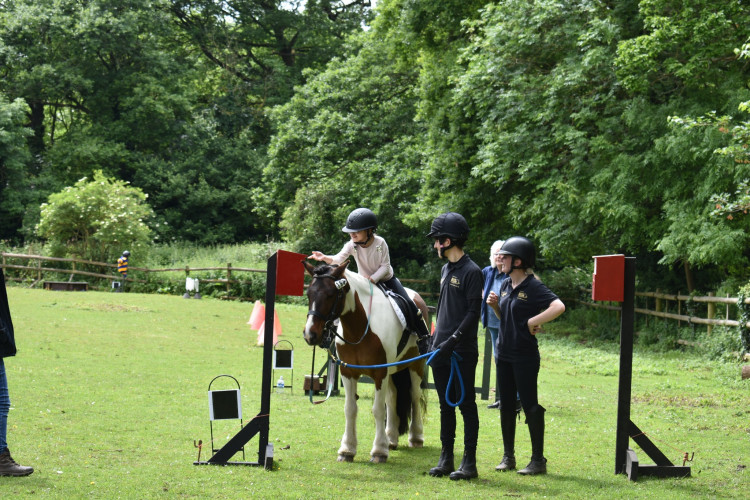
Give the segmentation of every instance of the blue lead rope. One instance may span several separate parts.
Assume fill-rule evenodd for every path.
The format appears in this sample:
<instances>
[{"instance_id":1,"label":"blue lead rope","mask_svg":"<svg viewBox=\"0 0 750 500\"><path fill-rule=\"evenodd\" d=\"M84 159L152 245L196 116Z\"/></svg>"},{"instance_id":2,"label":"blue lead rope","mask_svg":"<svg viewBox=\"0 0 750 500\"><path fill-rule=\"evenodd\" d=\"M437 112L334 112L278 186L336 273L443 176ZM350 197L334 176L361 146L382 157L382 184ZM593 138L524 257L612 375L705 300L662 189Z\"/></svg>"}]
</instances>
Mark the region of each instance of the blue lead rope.
<instances>
[{"instance_id":1,"label":"blue lead rope","mask_svg":"<svg viewBox=\"0 0 750 500\"><path fill-rule=\"evenodd\" d=\"M445 396L446 403L453 407L461 405L465 398L465 392L464 383L458 365L458 361L462 360L461 356L457 353L453 352L450 360L451 370ZM360 369L371 369L386 368L406 364L425 358L429 358L426 363L430 365L433 359L439 351L435 351L423 354L416 357L391 363L375 365L357 365L349 364L332 355L329 350L329 353L336 363L349 368ZM458 378L460 393L460 398L456 403L450 402L449 393L454 378L454 374L457 374Z\"/></svg>"}]
</instances>

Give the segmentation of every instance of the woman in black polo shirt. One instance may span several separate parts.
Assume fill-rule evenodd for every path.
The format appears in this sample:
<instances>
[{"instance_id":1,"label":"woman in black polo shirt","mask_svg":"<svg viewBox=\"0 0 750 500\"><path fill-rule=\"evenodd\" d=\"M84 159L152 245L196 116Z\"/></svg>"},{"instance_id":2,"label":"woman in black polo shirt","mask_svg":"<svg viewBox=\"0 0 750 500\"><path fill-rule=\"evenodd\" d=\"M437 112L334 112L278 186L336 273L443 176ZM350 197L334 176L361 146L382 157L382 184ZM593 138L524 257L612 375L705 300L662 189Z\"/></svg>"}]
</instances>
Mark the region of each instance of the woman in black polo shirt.
<instances>
[{"instance_id":1,"label":"woman in black polo shirt","mask_svg":"<svg viewBox=\"0 0 750 500\"><path fill-rule=\"evenodd\" d=\"M500 382L501 424L504 448L503 460L495 469L502 471L515 469L516 464L514 452L515 428L515 402L517 393L520 398L529 428L532 447L531 460L527 467L516 472L523 475L546 474L546 459L544 455L544 408L538 403L537 382L540 365L540 357L536 335L542 331L541 326L562 314L565 309L563 302L529 271L535 263L535 247L527 238L515 236L506 240L500 250L502 257L501 271L510 276L501 287L499 297L493 293L488 296L487 302L500 319L496 351L496 366Z\"/></svg>"}]
</instances>

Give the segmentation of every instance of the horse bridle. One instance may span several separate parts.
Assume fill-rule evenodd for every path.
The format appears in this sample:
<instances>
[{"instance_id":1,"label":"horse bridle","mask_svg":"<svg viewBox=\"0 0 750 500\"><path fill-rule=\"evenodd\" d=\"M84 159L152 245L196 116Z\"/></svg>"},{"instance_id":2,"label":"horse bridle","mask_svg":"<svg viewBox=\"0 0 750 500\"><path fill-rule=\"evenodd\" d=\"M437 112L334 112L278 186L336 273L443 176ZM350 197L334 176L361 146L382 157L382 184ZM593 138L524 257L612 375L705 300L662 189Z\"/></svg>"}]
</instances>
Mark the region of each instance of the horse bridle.
<instances>
[{"instance_id":1,"label":"horse bridle","mask_svg":"<svg viewBox=\"0 0 750 500\"><path fill-rule=\"evenodd\" d=\"M327 316L313 310L308 310L308 316L312 315L325 321L322 338L319 346L328 350L335 336L345 343L351 345L357 345L361 343L369 331L370 324L369 315L366 329L360 339L356 342L349 341L337 333L337 329L334 322L340 315L340 311L337 311L337 307L346 293L348 282L345 278L339 278L330 274L313 275L313 280L317 278L325 278L332 279L337 290L337 294L336 301ZM372 283L371 285L370 295L371 299L370 308L372 307Z\"/></svg>"},{"instance_id":2,"label":"horse bridle","mask_svg":"<svg viewBox=\"0 0 750 500\"><path fill-rule=\"evenodd\" d=\"M321 319L325 322L323 330L323 336L319 345L327 350L333 341L334 336L338 336L334 322L339 317L340 313L337 309L346 293L345 288L349 282L344 278L338 278L331 274L323 274L313 276L313 280L319 278L327 278L333 280L337 291L336 300L328 315L324 315L312 309L308 310L308 316L312 315Z\"/></svg>"}]
</instances>

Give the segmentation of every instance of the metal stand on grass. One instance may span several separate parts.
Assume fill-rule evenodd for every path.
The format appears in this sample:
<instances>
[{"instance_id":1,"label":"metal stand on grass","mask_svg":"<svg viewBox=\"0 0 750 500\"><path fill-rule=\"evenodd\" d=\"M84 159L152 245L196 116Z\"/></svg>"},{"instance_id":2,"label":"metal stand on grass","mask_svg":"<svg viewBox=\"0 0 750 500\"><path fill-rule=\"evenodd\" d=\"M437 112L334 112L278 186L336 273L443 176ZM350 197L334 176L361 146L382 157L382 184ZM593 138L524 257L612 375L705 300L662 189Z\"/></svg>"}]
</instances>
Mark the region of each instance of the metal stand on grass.
<instances>
[{"instance_id":1,"label":"metal stand on grass","mask_svg":"<svg viewBox=\"0 0 750 500\"><path fill-rule=\"evenodd\" d=\"M632 365L635 309L635 280L636 258L622 255L610 255L606 256L595 256L595 267L592 286L592 300L616 301L621 302L620 363L615 459L615 474L626 474L631 481L635 481L641 476L668 477L687 477L691 475L690 467L674 465L645 434L631 420ZM640 465L634 450L627 448L631 437L653 461L656 465Z\"/></svg>"},{"instance_id":2,"label":"metal stand on grass","mask_svg":"<svg viewBox=\"0 0 750 500\"><path fill-rule=\"evenodd\" d=\"M278 383L276 384L277 388L293 388L293 375L294 371L293 366L293 345L290 341L284 340L280 340L274 345L273 356L273 374L272 381L276 379L276 370L291 370L291 375L288 380L288 384L286 381L282 386ZM288 345L288 348L284 347L280 348L280 345L284 346Z\"/></svg>"},{"instance_id":3,"label":"metal stand on grass","mask_svg":"<svg viewBox=\"0 0 750 500\"><path fill-rule=\"evenodd\" d=\"M211 450L213 454L220 450L214 447L214 443L213 422L217 420L240 420L240 430L243 426L240 385L235 377L228 375L219 375L210 382L208 387L209 405L209 413L211 445ZM223 377L231 378L235 382L237 389L211 391L212 384L218 379ZM245 460L244 449L242 446L242 459ZM200 456L198 460L197 465L200 460Z\"/></svg>"},{"instance_id":4,"label":"metal stand on grass","mask_svg":"<svg viewBox=\"0 0 750 500\"><path fill-rule=\"evenodd\" d=\"M303 390L306 395L315 394L326 390L329 378L330 378L333 384L330 395L335 396L339 395L338 379L339 373L338 365L328 356L327 361L318 372L316 376L312 376L315 372L315 349L313 355L311 371L311 375L305 375ZM335 354L335 342L330 347Z\"/></svg>"},{"instance_id":5,"label":"metal stand on grass","mask_svg":"<svg viewBox=\"0 0 750 500\"><path fill-rule=\"evenodd\" d=\"M273 444L269 443L270 407L272 368L274 312L276 295L302 295L304 284L304 269L301 263L307 255L279 250L268 259L267 270L265 319L260 412L206 462L194 462L195 465L243 465L262 466L266 469L273 469ZM237 452L241 451L246 443L258 434L258 462L233 462L229 461Z\"/></svg>"}]
</instances>

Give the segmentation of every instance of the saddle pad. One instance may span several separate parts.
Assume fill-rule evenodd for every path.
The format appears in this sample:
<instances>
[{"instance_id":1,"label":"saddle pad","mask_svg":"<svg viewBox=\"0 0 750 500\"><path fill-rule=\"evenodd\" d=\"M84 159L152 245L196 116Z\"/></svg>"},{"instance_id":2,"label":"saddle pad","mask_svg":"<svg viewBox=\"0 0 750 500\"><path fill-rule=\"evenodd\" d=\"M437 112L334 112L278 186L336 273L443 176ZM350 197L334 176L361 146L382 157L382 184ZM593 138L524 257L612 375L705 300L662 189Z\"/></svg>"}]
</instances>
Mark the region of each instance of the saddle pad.
<instances>
[{"instance_id":1,"label":"saddle pad","mask_svg":"<svg viewBox=\"0 0 750 500\"><path fill-rule=\"evenodd\" d=\"M400 306L397 302L392 295L392 292L386 293L386 295L388 298L401 324L403 329L406 329L407 325L407 322L403 312Z\"/></svg>"}]
</instances>

